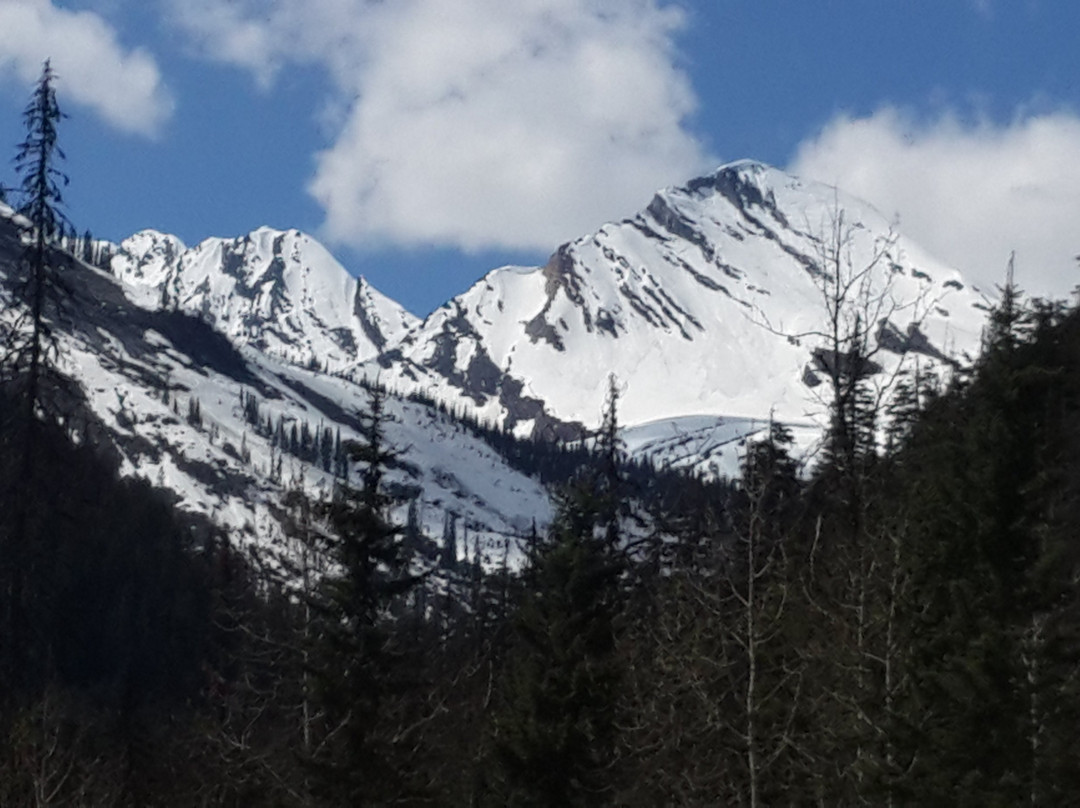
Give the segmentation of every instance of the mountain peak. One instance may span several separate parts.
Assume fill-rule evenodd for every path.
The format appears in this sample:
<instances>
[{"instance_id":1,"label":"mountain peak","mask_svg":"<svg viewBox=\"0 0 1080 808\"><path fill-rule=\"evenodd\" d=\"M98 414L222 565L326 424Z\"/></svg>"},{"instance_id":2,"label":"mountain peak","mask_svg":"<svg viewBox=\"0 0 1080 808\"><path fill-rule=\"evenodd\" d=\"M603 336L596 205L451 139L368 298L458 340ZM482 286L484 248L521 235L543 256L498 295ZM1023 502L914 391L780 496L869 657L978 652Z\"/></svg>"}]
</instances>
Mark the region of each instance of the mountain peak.
<instances>
[{"instance_id":1,"label":"mountain peak","mask_svg":"<svg viewBox=\"0 0 1080 808\"><path fill-rule=\"evenodd\" d=\"M208 238L190 249L174 236L144 230L121 243L112 262L112 271L124 283L130 297L145 308L184 311L199 315L239 344L247 344L291 362L337 368L376 356L388 342L395 341L418 320L367 282L353 277L319 242L297 229L281 230L263 226L236 238Z\"/></svg>"},{"instance_id":2,"label":"mountain peak","mask_svg":"<svg viewBox=\"0 0 1080 808\"><path fill-rule=\"evenodd\" d=\"M688 190L692 192L698 189L721 186L735 182L752 183L762 186L782 185L794 180L793 176L765 163L749 159L740 159L719 166L711 172L691 180L672 190Z\"/></svg>"},{"instance_id":3,"label":"mountain peak","mask_svg":"<svg viewBox=\"0 0 1080 808\"><path fill-rule=\"evenodd\" d=\"M712 174L731 173L738 173L760 175L765 174L770 172L783 173L778 169L771 165L760 161L748 158L743 158L722 164L716 168Z\"/></svg>"},{"instance_id":4,"label":"mountain peak","mask_svg":"<svg viewBox=\"0 0 1080 808\"><path fill-rule=\"evenodd\" d=\"M957 275L896 234L890 222L868 204L820 183L807 182L759 161L739 159L681 185L658 191L644 211L558 248L544 267L505 267L486 273L473 287L430 314L422 323L360 279L350 276L316 240L299 231L264 227L234 239L209 239L190 249L162 234L140 234L114 259L114 270L153 307L196 312L233 340L296 364L353 369L357 377L378 375L390 386L444 400L519 433L577 439L600 420L609 373L627 387L619 412L626 425L705 416L764 423L771 413L788 423L813 421L824 411L819 389L826 315L822 279L836 268L829 262L830 228L843 221L852 271L871 265L873 291L889 304L871 314L883 371L893 372L905 353L918 352L933 361L977 349L984 311L981 297Z\"/></svg>"}]
</instances>

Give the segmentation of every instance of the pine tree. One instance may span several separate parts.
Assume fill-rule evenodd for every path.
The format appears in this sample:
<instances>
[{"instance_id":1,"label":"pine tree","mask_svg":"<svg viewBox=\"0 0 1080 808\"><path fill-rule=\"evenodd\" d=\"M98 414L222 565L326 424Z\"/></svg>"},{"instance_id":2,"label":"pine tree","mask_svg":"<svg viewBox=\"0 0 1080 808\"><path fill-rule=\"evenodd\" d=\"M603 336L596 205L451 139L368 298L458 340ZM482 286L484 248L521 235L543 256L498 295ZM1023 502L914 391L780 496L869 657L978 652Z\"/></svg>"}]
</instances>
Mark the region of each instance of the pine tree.
<instances>
[{"instance_id":1,"label":"pine tree","mask_svg":"<svg viewBox=\"0 0 1080 808\"><path fill-rule=\"evenodd\" d=\"M676 804L741 804L751 806L779 804L794 793L809 801L805 758L797 752L809 709L803 687L806 666L793 640L799 637L805 606L800 597L797 564L787 555L795 533L800 490L796 461L790 456L791 434L783 425L773 421L763 437L747 445L739 488L722 504L713 501L712 531L704 545L712 551L652 582L659 600L645 625L637 627L640 658L629 693L636 713L651 717L629 722L634 728L627 750L643 771L641 785L657 796L674 791Z\"/></svg>"},{"instance_id":2,"label":"pine tree","mask_svg":"<svg viewBox=\"0 0 1080 808\"><path fill-rule=\"evenodd\" d=\"M191 425L198 428L202 426L203 422L201 412L201 403L197 397L192 396L188 401L187 422Z\"/></svg>"},{"instance_id":3,"label":"pine tree","mask_svg":"<svg viewBox=\"0 0 1080 808\"><path fill-rule=\"evenodd\" d=\"M84 233L82 243L81 253L79 256L85 263L94 264L94 240L91 232L88 228Z\"/></svg>"},{"instance_id":4,"label":"pine tree","mask_svg":"<svg viewBox=\"0 0 1080 808\"><path fill-rule=\"evenodd\" d=\"M752 808L777 801L783 792L779 785L792 776L792 771L782 771L793 746L792 729L796 715L804 709L799 697L802 662L788 645L784 630L796 622L786 611L795 607L794 582L787 554L785 531L793 528L793 506L799 491L797 465L789 452L794 441L789 430L772 419L766 437L749 445L743 464L741 494L733 504L736 540L733 557L724 565L733 604L731 625L728 632L733 651L725 656L738 662L731 677L737 694L737 735L743 747L742 761L745 766L748 802Z\"/></svg>"},{"instance_id":5,"label":"pine tree","mask_svg":"<svg viewBox=\"0 0 1080 808\"><path fill-rule=\"evenodd\" d=\"M456 531L457 515L448 509L444 514L444 521L440 555L440 563L445 570L455 570L458 564L457 551L457 536Z\"/></svg>"},{"instance_id":6,"label":"pine tree","mask_svg":"<svg viewBox=\"0 0 1080 808\"><path fill-rule=\"evenodd\" d=\"M1076 434L1071 415L1079 401L1076 327L1059 329L1060 309L1023 306L1010 277L990 324L972 380L936 401L916 426L899 456L903 463L896 499L911 504L904 549L911 582L901 613L910 616L911 678L904 711L910 720L898 734L901 770L896 789L912 803L945 799L956 805L1060 804L1076 786L1075 764L1070 764L1059 739L1073 733L1080 703L1076 686L1078 566L1074 535Z\"/></svg>"},{"instance_id":7,"label":"pine tree","mask_svg":"<svg viewBox=\"0 0 1080 808\"><path fill-rule=\"evenodd\" d=\"M597 439L597 453L600 466L594 480L598 502L598 517L601 523L605 541L612 552L617 552L621 543L620 520L625 504L623 493L624 482L621 470L624 445L619 435L618 408L621 393L616 376L612 373L609 377L604 413Z\"/></svg>"},{"instance_id":8,"label":"pine tree","mask_svg":"<svg viewBox=\"0 0 1080 808\"><path fill-rule=\"evenodd\" d=\"M584 515L595 510L591 492L579 488L564 497L553 542L534 563L532 590L526 595L515 623L520 644L513 654L504 710L499 720L499 759L504 772L506 805L520 806L578 806L603 804L612 786L608 772L615 740L615 708L619 678L616 657L617 585L620 567L591 532L594 520Z\"/></svg>"}]
</instances>

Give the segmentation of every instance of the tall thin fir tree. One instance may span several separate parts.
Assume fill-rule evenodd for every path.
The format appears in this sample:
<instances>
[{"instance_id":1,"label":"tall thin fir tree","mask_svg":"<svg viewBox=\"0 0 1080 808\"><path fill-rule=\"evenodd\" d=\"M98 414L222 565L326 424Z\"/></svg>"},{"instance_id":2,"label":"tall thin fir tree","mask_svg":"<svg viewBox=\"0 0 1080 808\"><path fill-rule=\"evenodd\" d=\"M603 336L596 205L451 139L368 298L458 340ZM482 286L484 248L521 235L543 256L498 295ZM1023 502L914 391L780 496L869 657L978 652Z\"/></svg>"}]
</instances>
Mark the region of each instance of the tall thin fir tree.
<instances>
[{"instance_id":1,"label":"tall thin fir tree","mask_svg":"<svg viewBox=\"0 0 1080 808\"><path fill-rule=\"evenodd\" d=\"M731 718L745 770L747 804L753 808L778 799L778 794L769 794L766 787L788 785L794 773L782 770L792 765L793 736L800 705L801 661L784 646L784 630L788 622L789 590L793 589L785 545L789 538L784 527L792 522L792 506L799 492L798 466L789 451L794 442L789 430L770 416L768 435L750 445L743 461L742 490L733 502L735 537L732 556L717 584L731 592L725 605L734 620L716 620L721 625L730 624L725 633L732 652L731 678L738 705Z\"/></svg>"},{"instance_id":2,"label":"tall thin fir tree","mask_svg":"<svg viewBox=\"0 0 1080 808\"><path fill-rule=\"evenodd\" d=\"M410 733L392 724L392 703L406 687L407 677L395 632L394 608L423 578L413 571L402 528L391 521L389 515L393 500L385 490L384 474L397 456L386 437L385 391L376 384L369 388L369 409L362 416L361 440L344 442L343 451L360 469L360 488L342 478L324 514L335 536L327 551L338 570L324 578L321 592L313 606L322 618L321 662L314 664L314 675L322 709L328 723L325 737L316 745L315 764L325 772L326 799L350 805L384 804L400 797L408 788Z\"/></svg>"},{"instance_id":3,"label":"tall thin fir tree","mask_svg":"<svg viewBox=\"0 0 1080 808\"><path fill-rule=\"evenodd\" d=\"M19 296L27 308L13 332L9 363L18 376L25 372L25 414L28 431L32 431L32 425L36 412L43 408L43 380L45 365L57 350L55 338L47 319L46 304L57 295L60 287L59 267L51 258L51 245L69 229L68 221L61 208L63 201L61 189L69 179L56 165L66 157L58 145L58 124L64 116L59 107L54 86L57 77L47 59L31 99L24 112L26 138L19 146L14 162L21 179L22 203L17 210L27 221L28 236L22 262L23 278Z\"/></svg>"},{"instance_id":4,"label":"tall thin fir tree","mask_svg":"<svg viewBox=\"0 0 1080 808\"><path fill-rule=\"evenodd\" d=\"M558 496L558 511L549 537L530 556L525 576L527 587L514 620L515 642L504 679L501 707L495 717L497 771L494 797L498 804L524 808L544 806L596 806L613 804L618 776L618 688L623 672L618 654L625 560L618 520L623 507L619 479L618 386L612 377L598 442L598 466L586 467Z\"/></svg>"},{"instance_id":5,"label":"tall thin fir tree","mask_svg":"<svg viewBox=\"0 0 1080 808\"><path fill-rule=\"evenodd\" d=\"M58 146L58 124L62 118L54 88L56 76L47 60L24 114L26 135L13 160L20 179L22 202L16 210L25 219L23 239L25 248L20 265L22 280L14 290L19 312L7 335L0 375L12 403L3 426L12 451L5 484L18 488L17 507L8 515L0 541L0 570L3 598L4 672L8 691L17 693L21 686L32 684L37 677L30 628L39 565L48 558L47 548L34 546L27 539L35 489L34 454L38 439L38 418L54 409L47 406L45 378L59 348L47 318L49 302L55 307L61 284L52 246L68 225L62 210L61 188L69 180L56 166L65 156Z\"/></svg>"}]
</instances>

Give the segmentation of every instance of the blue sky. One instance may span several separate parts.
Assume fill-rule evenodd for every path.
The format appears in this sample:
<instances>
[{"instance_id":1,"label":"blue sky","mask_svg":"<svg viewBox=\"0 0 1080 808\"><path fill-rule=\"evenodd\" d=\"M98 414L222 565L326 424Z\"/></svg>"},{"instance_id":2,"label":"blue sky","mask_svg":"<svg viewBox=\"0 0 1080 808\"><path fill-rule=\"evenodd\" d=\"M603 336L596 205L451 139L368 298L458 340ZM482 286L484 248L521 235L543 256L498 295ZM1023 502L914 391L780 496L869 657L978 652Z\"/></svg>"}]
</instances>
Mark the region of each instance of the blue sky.
<instances>
[{"instance_id":1,"label":"blue sky","mask_svg":"<svg viewBox=\"0 0 1080 808\"><path fill-rule=\"evenodd\" d=\"M348 268L421 315L502 263L542 263L558 244L643 208L656 188L680 183L727 160L750 157L839 185L897 218L900 230L986 285L1001 277L1010 250L1016 250L1019 279L1032 293L1065 295L1078 281L1080 204L1080 4L1048 0L754 0L394 0L0 0L0 144L21 139L20 113L44 56L54 59L66 120L61 135L71 179L67 212L78 226L115 241L144 227L173 232L191 245L208 236L237 236L264 224L313 232Z\"/></svg>"}]
</instances>

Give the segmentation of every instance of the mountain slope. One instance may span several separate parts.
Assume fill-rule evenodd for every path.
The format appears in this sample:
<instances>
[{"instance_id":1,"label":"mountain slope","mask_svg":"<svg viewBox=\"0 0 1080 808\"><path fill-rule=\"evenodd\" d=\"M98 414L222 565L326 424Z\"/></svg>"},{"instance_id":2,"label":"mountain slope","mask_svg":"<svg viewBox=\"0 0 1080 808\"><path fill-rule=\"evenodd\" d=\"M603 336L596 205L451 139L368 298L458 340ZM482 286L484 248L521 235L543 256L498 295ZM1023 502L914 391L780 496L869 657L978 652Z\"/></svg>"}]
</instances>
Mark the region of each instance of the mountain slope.
<instances>
[{"instance_id":1,"label":"mountain slope","mask_svg":"<svg viewBox=\"0 0 1080 808\"><path fill-rule=\"evenodd\" d=\"M179 311L140 307L126 297L131 290L111 275L56 253L66 288L61 317L56 320L59 369L77 383L94 423L93 432L119 461L123 474L141 477L172 492L178 508L197 523L216 528L271 567L290 562L299 549L282 531L281 495L295 480L315 496L328 496L334 478L317 462L303 462L258 423L280 425L280 434L334 435L335 442L358 438L358 417L367 405L367 391L347 379L298 367L248 345L237 346L206 322ZM517 551L516 538L551 519L549 494L538 482L510 468L495 451L458 422L426 405L390 397L387 402L386 438L401 455L386 481L400 503L393 517L403 525L412 510L425 535L438 540L449 517L491 558L508 542L511 558ZM15 315L10 293L21 247L10 219L0 216L0 295L5 323Z\"/></svg>"}]
</instances>

